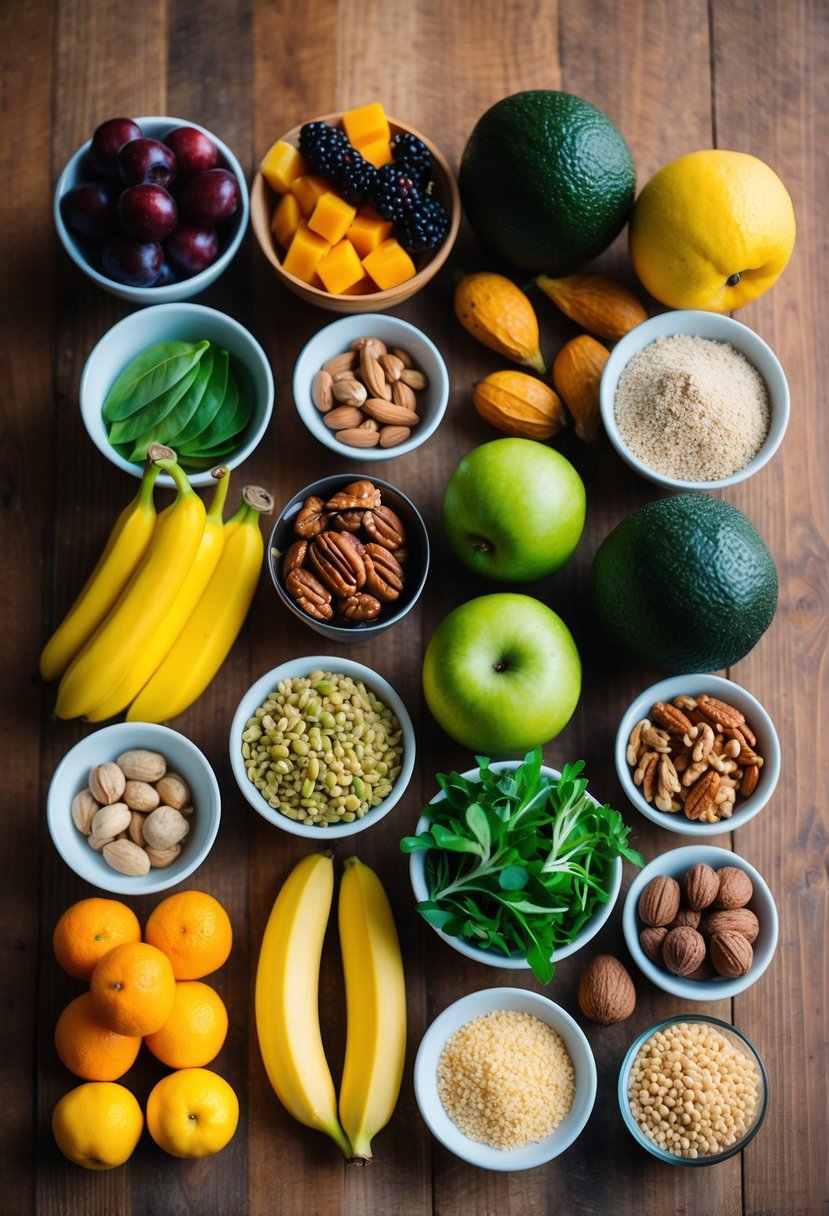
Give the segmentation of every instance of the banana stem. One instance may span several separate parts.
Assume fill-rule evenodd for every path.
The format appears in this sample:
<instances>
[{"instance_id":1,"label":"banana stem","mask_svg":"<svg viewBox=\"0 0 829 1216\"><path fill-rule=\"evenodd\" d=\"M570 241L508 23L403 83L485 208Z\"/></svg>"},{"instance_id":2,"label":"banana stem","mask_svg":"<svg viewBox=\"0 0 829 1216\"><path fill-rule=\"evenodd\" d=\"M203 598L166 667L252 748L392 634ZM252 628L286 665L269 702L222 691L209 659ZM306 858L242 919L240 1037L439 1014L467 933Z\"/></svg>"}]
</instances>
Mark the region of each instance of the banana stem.
<instances>
[{"instance_id":1,"label":"banana stem","mask_svg":"<svg viewBox=\"0 0 829 1216\"><path fill-rule=\"evenodd\" d=\"M177 495L181 498L195 494L185 472L177 462L174 455L173 458L161 458L154 461L160 470L168 472L175 484Z\"/></svg>"},{"instance_id":2,"label":"banana stem","mask_svg":"<svg viewBox=\"0 0 829 1216\"><path fill-rule=\"evenodd\" d=\"M152 461L145 468L139 487L138 491L133 501L135 506L140 505L147 509L151 508L155 483L161 471L159 467Z\"/></svg>"},{"instance_id":3,"label":"banana stem","mask_svg":"<svg viewBox=\"0 0 829 1216\"><path fill-rule=\"evenodd\" d=\"M222 523L223 513L230 482L229 470L224 466L218 466L211 474L217 481L212 501L206 517L209 522Z\"/></svg>"}]
</instances>

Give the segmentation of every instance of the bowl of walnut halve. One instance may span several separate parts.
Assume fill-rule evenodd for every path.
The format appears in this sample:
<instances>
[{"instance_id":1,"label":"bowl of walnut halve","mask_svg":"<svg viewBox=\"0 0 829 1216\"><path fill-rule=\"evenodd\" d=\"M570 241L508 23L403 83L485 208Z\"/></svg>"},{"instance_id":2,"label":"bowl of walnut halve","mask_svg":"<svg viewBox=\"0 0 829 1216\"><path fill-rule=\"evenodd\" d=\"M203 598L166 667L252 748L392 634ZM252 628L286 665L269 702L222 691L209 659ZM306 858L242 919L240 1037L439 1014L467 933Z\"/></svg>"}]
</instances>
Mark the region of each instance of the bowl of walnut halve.
<instances>
[{"instance_id":1,"label":"bowl of walnut halve","mask_svg":"<svg viewBox=\"0 0 829 1216\"><path fill-rule=\"evenodd\" d=\"M418 509L400 490L383 480L358 473L333 475L314 482L295 493L281 511L273 527L268 548L268 564L274 587L282 603L300 620L325 638L346 643L364 641L397 623L412 610L424 587L429 570L430 550L427 528Z\"/></svg>"},{"instance_id":2,"label":"bowl of walnut halve","mask_svg":"<svg viewBox=\"0 0 829 1216\"><path fill-rule=\"evenodd\" d=\"M642 815L669 831L695 837L709 837L731 832L749 821L766 806L774 793L780 774L780 744L773 721L759 701L743 687L723 677L701 673L670 676L641 692L624 713L617 731L614 754L617 775L627 798Z\"/></svg>"}]
</instances>

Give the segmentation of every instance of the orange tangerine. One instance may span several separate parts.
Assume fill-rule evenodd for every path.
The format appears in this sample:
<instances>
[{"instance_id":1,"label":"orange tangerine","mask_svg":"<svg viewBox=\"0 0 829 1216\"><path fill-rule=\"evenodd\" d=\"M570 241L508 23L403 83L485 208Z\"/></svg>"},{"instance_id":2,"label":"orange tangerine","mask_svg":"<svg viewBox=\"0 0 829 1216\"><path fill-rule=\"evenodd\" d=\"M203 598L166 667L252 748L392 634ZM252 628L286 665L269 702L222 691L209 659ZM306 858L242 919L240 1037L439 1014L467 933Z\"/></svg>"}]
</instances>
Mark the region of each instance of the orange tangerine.
<instances>
[{"instance_id":1,"label":"orange tangerine","mask_svg":"<svg viewBox=\"0 0 829 1216\"><path fill-rule=\"evenodd\" d=\"M221 967L229 956L232 945L232 928L227 912L215 898L203 892L193 890L180 892L166 898L152 911L145 928L144 939L164 952L170 960L176 980L191 980L200 979Z\"/></svg>"},{"instance_id":2,"label":"orange tangerine","mask_svg":"<svg viewBox=\"0 0 829 1216\"><path fill-rule=\"evenodd\" d=\"M125 942L137 942L141 940L140 924L132 910L120 901L93 896L75 903L64 912L56 924L53 935L53 949L59 965L71 976L77 979L89 981L95 966L101 957L115 946Z\"/></svg>"},{"instance_id":3,"label":"orange tangerine","mask_svg":"<svg viewBox=\"0 0 829 1216\"><path fill-rule=\"evenodd\" d=\"M169 960L162 952L151 945L139 942L122 944L109 951L97 964L90 980L91 990L99 1016L111 1029L122 1035L146 1035L158 1030L168 1018L173 1006L175 994L175 981Z\"/></svg>"},{"instance_id":4,"label":"orange tangerine","mask_svg":"<svg viewBox=\"0 0 829 1216\"><path fill-rule=\"evenodd\" d=\"M141 1043L141 1036L125 1036L112 1031L102 1020L97 1010L95 998L91 992L86 992L73 1000L61 1013L55 1028L55 1044L58 1055L65 1067L78 1076L88 1081L114 1081L127 1072L136 1059Z\"/></svg>"},{"instance_id":5,"label":"orange tangerine","mask_svg":"<svg viewBox=\"0 0 829 1216\"><path fill-rule=\"evenodd\" d=\"M175 1069L201 1067L214 1059L224 1044L228 1027L228 1015L222 999L213 988L200 981L178 981L176 985L174 1004L170 1016L159 1030L145 1037L145 1042L150 1051L165 1064Z\"/></svg>"}]
</instances>

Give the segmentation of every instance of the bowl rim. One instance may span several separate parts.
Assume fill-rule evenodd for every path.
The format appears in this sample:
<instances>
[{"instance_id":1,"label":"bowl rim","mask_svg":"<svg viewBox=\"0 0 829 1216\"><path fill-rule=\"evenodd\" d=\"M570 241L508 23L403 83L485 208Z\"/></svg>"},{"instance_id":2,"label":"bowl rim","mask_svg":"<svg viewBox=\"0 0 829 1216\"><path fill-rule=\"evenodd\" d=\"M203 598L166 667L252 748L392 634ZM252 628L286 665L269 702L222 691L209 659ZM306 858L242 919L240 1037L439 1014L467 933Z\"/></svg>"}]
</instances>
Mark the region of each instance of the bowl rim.
<instances>
[{"instance_id":1,"label":"bowl rim","mask_svg":"<svg viewBox=\"0 0 829 1216\"><path fill-rule=\"evenodd\" d=\"M95 362L110 345L129 334L136 328L156 320L161 324L169 317L179 317L192 319L209 318L210 323L227 327L248 349L251 363L256 365L264 378L266 389L261 418L244 444L228 457L217 462L232 471L244 462L259 445L272 418L275 399L275 382L269 359L256 337L234 317L218 309L189 300L180 300L150 305L141 310L129 313L106 330L98 339L86 358L79 382L78 401L82 421L89 437L97 449L118 468L140 479L145 466L125 460L109 443L104 430L103 436L90 430L91 419L95 412L89 398L92 383L97 376ZM190 472L185 468L190 484L195 487L214 485L210 470ZM157 484L171 488L175 485L168 473L160 473ZM124 361L124 365L139 352L135 352ZM253 367L248 369L253 380ZM254 422L255 410L250 425Z\"/></svg>"},{"instance_id":2,"label":"bowl rim","mask_svg":"<svg viewBox=\"0 0 829 1216\"><path fill-rule=\"evenodd\" d=\"M116 722L84 736L67 751L58 763L51 777L46 798L47 824L54 847L66 866L79 877L100 889L113 894L140 896L158 893L189 878L209 855L219 830L222 808L220 787L213 768L202 751L188 736L163 724ZM180 858L164 869L152 869L144 876L123 875L110 867L92 849L87 849L90 864L77 867L67 856L60 842L62 821L68 820L71 826L70 805L72 799L60 801L58 787L66 778L67 771L78 761L79 753L98 739L101 744L101 755L118 754L122 747L115 742L119 739L132 740L144 737L149 739L157 750L163 751L164 740L175 740L175 747L184 749L192 760L193 766L201 770L211 793L211 807L196 813L209 819L205 841L199 850L183 850L184 862Z\"/></svg>"},{"instance_id":3,"label":"bowl rim","mask_svg":"<svg viewBox=\"0 0 829 1216\"><path fill-rule=\"evenodd\" d=\"M671 1165L698 1167L718 1164L744 1150L757 1134L765 1121L769 1103L769 1079L764 1061L755 1045L743 1031L722 1019L704 1014L679 1013L665 1019L643 1031L636 1037L628 1049L620 1067L616 1093L622 1120L636 1142L658 1160ZM675 1156L662 1150L642 1133L632 1116L627 1098L627 1079L635 1056L642 1045L653 1035L681 1022L705 1023L714 1026L722 1032L735 1036L747 1050L747 1054L757 1067L762 1087L762 1099L759 1111L751 1127L742 1139L722 1152L714 1155L694 1158L686 1158Z\"/></svg>"},{"instance_id":4,"label":"bowl rim","mask_svg":"<svg viewBox=\"0 0 829 1216\"><path fill-rule=\"evenodd\" d=\"M652 822L672 833L697 838L718 836L735 831L753 819L771 800L779 780L781 761L779 737L770 715L760 702L747 689L728 678L706 673L691 673L666 677L642 691L630 703L620 719L614 743L614 759L617 777L628 800L637 811ZM680 812L676 814L659 811L646 801L633 781L625 753L630 732L643 713L634 713L634 707L649 702L649 706L658 700L668 700L684 691L693 696L694 685L697 692L710 690L725 700L736 691L751 707L752 727L760 723L767 738L763 781L729 818L710 824L690 820Z\"/></svg>"},{"instance_id":5,"label":"bowl rim","mask_svg":"<svg viewBox=\"0 0 829 1216\"><path fill-rule=\"evenodd\" d=\"M233 716L229 733L229 749L232 772L240 792L253 809L268 822L288 833L316 841L323 845L326 840L335 840L358 834L385 818L405 793L414 771L416 747L416 737L412 721L404 702L389 682L372 668L348 658L317 654L288 659L256 680L241 697ZM350 676L363 682L376 693L397 718L402 730L404 746L401 771L389 795L362 817L350 823L333 824L322 828L293 821L272 808L248 779L241 751L241 737L246 721L274 687L282 680L309 674L317 669Z\"/></svg>"},{"instance_id":6,"label":"bowl rim","mask_svg":"<svg viewBox=\"0 0 829 1216\"><path fill-rule=\"evenodd\" d=\"M458 184L446 158L431 140L416 128L387 114L386 118L391 129L412 133L426 145L446 180L450 226L444 241L422 268L414 276L399 287L368 293L362 296L346 298L359 300L368 307L396 298L399 288L408 288L406 299L426 284L446 260L456 241L461 221L461 202ZM251 208L252 224L257 243L271 265L285 282L311 300L332 300L331 294L300 279L285 270L271 240L266 241L258 223L259 198L266 200L268 191L273 195L258 166L251 185ZM276 139L289 142L307 122L325 122L331 125L341 119L344 109L309 118L290 128ZM443 256L436 267L434 262L442 252Z\"/></svg>"},{"instance_id":7,"label":"bowl rim","mask_svg":"<svg viewBox=\"0 0 829 1216\"><path fill-rule=\"evenodd\" d=\"M417 603L424 590L430 568L431 550L427 527L418 509L407 495L397 487L372 474L370 481L381 490L389 490L404 502L417 523L424 554L423 570L414 594L402 610L383 619L348 628L315 621L300 609L288 595L275 568L276 532L286 521L285 517L294 505L308 497L320 496L319 491L327 491L342 483L346 484L355 480L355 476L345 473L328 475L313 482L295 493L280 509L270 532L266 553L269 573L279 600L300 622L328 639L351 644L373 637L398 623Z\"/></svg>"},{"instance_id":8,"label":"bowl rim","mask_svg":"<svg viewBox=\"0 0 829 1216\"><path fill-rule=\"evenodd\" d=\"M450 379L446 363L438 347L424 331L405 319L384 313L361 312L341 316L313 334L300 351L294 364L292 383L295 410L312 437L342 458L360 462L375 463L384 462L406 454L419 447L431 437L443 421L449 401ZM390 448L377 447L361 449L351 448L337 441L334 433L322 421L323 417L312 403L310 393L314 374L322 365L323 359L310 375L306 384L304 380L304 364L310 363L313 351L319 346L333 345L339 328L348 331L355 325L359 328L373 326L396 330L403 344L408 336L423 344L432 360L437 374L436 403L430 421L422 420L407 440ZM430 368L430 387L435 377Z\"/></svg>"},{"instance_id":9,"label":"bowl rim","mask_svg":"<svg viewBox=\"0 0 829 1216\"><path fill-rule=\"evenodd\" d=\"M754 329L728 315L701 310L684 309L656 314L629 331L613 348L603 370L600 383L600 411L604 427L612 446L625 463L644 478L668 490L704 492L726 488L742 482L764 467L773 457L783 440L790 416L790 390L782 365L772 348ZM615 392L621 373L633 357L660 337L680 335L707 337L716 341L729 342L752 363L766 384L770 402L769 430L758 452L743 467L727 477L701 481L692 481L674 478L652 469L629 449L622 439L615 418ZM758 355L766 365L766 370L761 370L756 361Z\"/></svg>"},{"instance_id":10,"label":"bowl rim","mask_svg":"<svg viewBox=\"0 0 829 1216\"><path fill-rule=\"evenodd\" d=\"M686 1000L707 1002L732 998L750 988L768 969L775 955L779 936L779 916L774 898L767 881L751 863L731 850L709 845L688 845L662 852L637 873L626 895L622 910L622 931L628 951L642 974L663 991ZM766 944L761 956L756 950L752 967L745 975L734 978L714 976L709 979L697 981L675 975L654 963L646 956L639 943L638 900L647 883L655 876L683 872L700 861L713 867L731 865L743 870L751 879L755 892L765 905L762 928Z\"/></svg>"},{"instance_id":11,"label":"bowl rim","mask_svg":"<svg viewBox=\"0 0 829 1216\"><path fill-rule=\"evenodd\" d=\"M573 1144L586 1126L595 1103L597 1088L597 1071L593 1053L585 1033L567 1010L544 995L528 989L505 986L478 990L467 994L444 1008L432 1021L423 1035L416 1054L413 1071L413 1082L418 1109L431 1134L453 1154L473 1165L495 1171L515 1171L536 1167L557 1157ZM564 1040L575 1070L575 1090L571 1110L559 1126L540 1141L515 1149L503 1150L469 1139L453 1123L442 1107L435 1082L436 1064L449 1037L469 1021L498 1009L530 1013L552 1027ZM577 1102L579 1109L571 1121ZM580 1059L574 1059L574 1046Z\"/></svg>"},{"instance_id":12,"label":"bowl rim","mask_svg":"<svg viewBox=\"0 0 829 1216\"><path fill-rule=\"evenodd\" d=\"M609 899L585 925L573 941L553 952L552 961L554 965L569 957L589 943L601 930L608 920L618 900L623 874L622 857L616 857L613 862L612 881ZM531 970L526 959L514 954L508 956L469 944L445 933L435 925L430 925L431 929L445 942L459 953L474 961L505 970ZM416 901L429 898L425 883L426 850L416 850L409 855L409 878ZM523 760L505 759L492 761L489 767L495 772L519 767ZM417 835L426 830L430 821L421 813L413 834ZM542 764L541 773L557 781L561 775L560 771ZM471 782L479 773L479 767L458 774ZM429 805L445 800L445 795L442 790L429 801ZM596 805L600 805L595 797L586 790L586 796Z\"/></svg>"},{"instance_id":13,"label":"bowl rim","mask_svg":"<svg viewBox=\"0 0 829 1216\"><path fill-rule=\"evenodd\" d=\"M215 143L228 168L235 174L239 186L240 212L237 230L214 263L187 279L160 286L139 287L119 283L94 268L81 254L76 240L65 225L60 210L60 200L69 188L69 180L79 167L92 142L91 137L75 149L66 162L58 177L54 190L52 211L54 223L63 247L75 265L95 283L121 298L137 302L144 300L146 294L152 293L148 302L166 303L181 300L181 288L188 287L188 296L205 289L222 274L238 252L246 233L250 217L250 200L245 173L237 157L226 143L212 131L196 122L167 115L145 115L132 120L143 129L145 124L193 127L209 137Z\"/></svg>"}]
</instances>

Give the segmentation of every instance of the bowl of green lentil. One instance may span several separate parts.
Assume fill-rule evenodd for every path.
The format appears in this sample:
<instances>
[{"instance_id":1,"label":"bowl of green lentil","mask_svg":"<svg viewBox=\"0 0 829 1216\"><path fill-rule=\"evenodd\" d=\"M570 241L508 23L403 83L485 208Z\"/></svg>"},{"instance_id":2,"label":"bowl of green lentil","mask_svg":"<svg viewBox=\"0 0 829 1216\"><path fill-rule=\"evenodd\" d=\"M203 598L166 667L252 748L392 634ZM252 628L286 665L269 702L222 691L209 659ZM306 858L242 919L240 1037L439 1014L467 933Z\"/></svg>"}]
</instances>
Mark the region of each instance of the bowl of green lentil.
<instances>
[{"instance_id":1,"label":"bowl of green lentil","mask_svg":"<svg viewBox=\"0 0 829 1216\"><path fill-rule=\"evenodd\" d=\"M618 1100L623 1121L637 1143L662 1163L695 1167L717 1164L743 1150L759 1131L765 1119L768 1103L768 1077L762 1058L753 1043L735 1027L719 1019L703 1015L682 1014L646 1029L634 1040L623 1062L618 1079Z\"/></svg>"},{"instance_id":2,"label":"bowl of green lentil","mask_svg":"<svg viewBox=\"0 0 829 1216\"><path fill-rule=\"evenodd\" d=\"M243 796L264 819L287 832L310 839L333 839L357 834L381 820L401 798L411 778L415 760L415 732L406 706L391 685L374 670L346 658L314 656L289 660L261 677L241 699L230 729L230 755L232 771Z\"/></svg>"}]
</instances>

